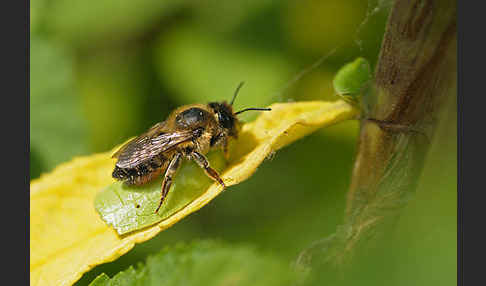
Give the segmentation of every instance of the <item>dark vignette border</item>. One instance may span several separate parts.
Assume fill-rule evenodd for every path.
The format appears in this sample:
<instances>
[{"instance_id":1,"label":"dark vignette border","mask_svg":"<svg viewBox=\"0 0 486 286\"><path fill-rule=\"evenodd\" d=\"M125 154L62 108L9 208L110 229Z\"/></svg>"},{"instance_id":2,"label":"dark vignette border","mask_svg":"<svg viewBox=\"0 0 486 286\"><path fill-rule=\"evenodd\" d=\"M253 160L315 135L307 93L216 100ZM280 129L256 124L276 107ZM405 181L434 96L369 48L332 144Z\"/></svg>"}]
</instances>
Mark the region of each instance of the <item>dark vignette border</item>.
<instances>
[{"instance_id":1,"label":"dark vignette border","mask_svg":"<svg viewBox=\"0 0 486 286\"><path fill-rule=\"evenodd\" d=\"M1 213L2 222L1 237L6 238L2 244L5 274L1 280L6 281L11 280L15 282L5 284L28 285L29 281L29 223L28 219L29 209L29 120L29 72L29 29L30 25L29 18L30 14L29 1L4 1L2 7L2 12L0 25L2 29L2 40L0 45L2 49L1 73L2 95L0 103L1 140L2 196L3 194Z\"/></svg>"},{"instance_id":2,"label":"dark vignette border","mask_svg":"<svg viewBox=\"0 0 486 286\"><path fill-rule=\"evenodd\" d=\"M472 5L466 6L465 3L474 3L466 1L458 1L458 92L457 96L458 108L458 214L457 256L458 260L458 285L479 285L484 283L484 260L484 256L486 252L484 234L484 226L485 208L484 163L486 159L484 153L486 143L483 135L485 107L484 100L484 52L486 48L482 39L484 34L484 25L477 20L484 18L484 10ZM468 130L469 137L464 137Z\"/></svg>"},{"instance_id":3,"label":"dark vignette border","mask_svg":"<svg viewBox=\"0 0 486 286\"><path fill-rule=\"evenodd\" d=\"M2 6L1 25L3 31L1 44L2 52L1 71L2 95L0 103L1 112L0 112L2 152L1 161L2 192L3 196L1 212L2 223L1 238L7 238L2 244L2 255L4 263L4 268L3 284L29 285L29 260L30 256L29 231L29 111L30 80L29 76L30 16L30 1L4 1Z\"/></svg>"}]
</instances>

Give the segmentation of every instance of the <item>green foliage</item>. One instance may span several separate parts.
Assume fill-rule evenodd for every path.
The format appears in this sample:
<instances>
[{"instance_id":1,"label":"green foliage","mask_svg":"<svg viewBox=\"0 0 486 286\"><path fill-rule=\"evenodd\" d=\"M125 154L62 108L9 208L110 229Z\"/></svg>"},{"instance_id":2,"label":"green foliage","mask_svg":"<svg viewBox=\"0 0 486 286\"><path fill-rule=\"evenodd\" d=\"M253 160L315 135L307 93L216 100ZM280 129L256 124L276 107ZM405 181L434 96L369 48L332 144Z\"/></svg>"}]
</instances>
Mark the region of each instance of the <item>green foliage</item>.
<instances>
[{"instance_id":1,"label":"green foliage","mask_svg":"<svg viewBox=\"0 0 486 286\"><path fill-rule=\"evenodd\" d=\"M77 73L80 94L82 99L82 106L84 110L87 123L89 144L90 148L94 150L108 150L123 140L133 136L143 131L155 123L164 119L161 115L156 113L156 121L147 122L147 126L143 126L144 118L152 110L144 110L147 95L148 83L146 79L146 74L143 68L144 64L136 53L120 51L91 55L78 64Z\"/></svg>"},{"instance_id":2,"label":"green foliage","mask_svg":"<svg viewBox=\"0 0 486 286\"><path fill-rule=\"evenodd\" d=\"M246 82L235 102L235 107L239 109L250 106L264 106L273 102L272 93L285 83L290 75L291 68L285 60L277 55L254 49L244 48L214 36L202 30L190 28L178 28L160 39L156 49L156 63L159 77L178 93L169 96L179 95L174 99L183 104L197 102L220 101L230 101L239 82L244 81Z\"/></svg>"},{"instance_id":3,"label":"green foliage","mask_svg":"<svg viewBox=\"0 0 486 286\"><path fill-rule=\"evenodd\" d=\"M124 234L157 223L170 216L201 195L207 188L213 182L195 162L191 161L184 161L179 170L169 193L164 203L158 213L154 213L160 202L161 190L162 176L150 183L140 186L128 186L121 182L116 182L99 192L95 200L95 207L103 220L108 224L113 226L119 234ZM208 153L208 159L211 163L211 166L218 171L222 170L225 164L225 160L220 152Z\"/></svg>"},{"instance_id":4,"label":"green foliage","mask_svg":"<svg viewBox=\"0 0 486 286\"><path fill-rule=\"evenodd\" d=\"M274 256L262 254L252 247L231 245L220 242L206 240L187 244L177 244L173 247L167 247L155 255L149 256L145 264L139 264L136 268L132 267L120 272L110 279L106 274L100 274L89 286L122 286L127 285L145 286L158 285L171 286L182 285L186 286L197 285L253 285L258 286L289 285L297 278L297 274L292 272L288 264Z\"/></svg>"},{"instance_id":5,"label":"green foliage","mask_svg":"<svg viewBox=\"0 0 486 286\"><path fill-rule=\"evenodd\" d=\"M186 3L188 1L175 0L167 1L150 0L128 1L106 0L101 1L85 0L62 1L56 0L51 2L51 9L46 11L47 17L47 25L50 30L64 40L78 46L89 47L96 43L105 43L111 40L119 40L126 39L147 29L158 20L167 16L177 8Z\"/></svg>"},{"instance_id":6,"label":"green foliage","mask_svg":"<svg viewBox=\"0 0 486 286\"><path fill-rule=\"evenodd\" d=\"M86 153L86 145L85 122L80 110L78 94L74 85L73 64L70 53L60 45L39 36L33 36L31 40L30 59L30 138L31 148L36 151L35 160L37 166L45 166L44 171L49 170L58 164L68 160L74 156ZM41 170L30 170L34 174L38 174Z\"/></svg>"}]
</instances>

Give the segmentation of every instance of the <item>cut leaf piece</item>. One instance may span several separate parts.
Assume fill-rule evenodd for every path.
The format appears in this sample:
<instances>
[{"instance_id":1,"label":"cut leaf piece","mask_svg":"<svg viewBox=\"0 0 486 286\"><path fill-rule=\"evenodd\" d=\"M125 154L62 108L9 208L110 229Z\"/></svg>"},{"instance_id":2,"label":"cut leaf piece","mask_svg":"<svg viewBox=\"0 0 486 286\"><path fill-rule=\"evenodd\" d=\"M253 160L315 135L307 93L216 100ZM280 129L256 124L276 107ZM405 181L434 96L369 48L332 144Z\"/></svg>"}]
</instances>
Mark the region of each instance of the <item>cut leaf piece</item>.
<instances>
[{"instance_id":1,"label":"cut leaf piece","mask_svg":"<svg viewBox=\"0 0 486 286\"><path fill-rule=\"evenodd\" d=\"M99 191L115 181L110 177L116 161L111 158L112 151L75 159L59 166L53 171L31 182L30 197L30 273L31 285L71 285L85 273L98 264L112 261L129 251L135 244L148 240L193 212L198 210L219 194L222 190L219 184L213 183L196 199L158 224L121 236L101 219L94 206L95 197ZM220 173L227 186L233 185L245 180L254 173L265 158L280 148L320 128L348 119L355 118L360 111L341 100L335 102L316 101L312 102L280 103L271 105L272 111L263 113L254 121L243 126L238 140L232 141L230 148L230 159L227 166Z\"/></svg>"},{"instance_id":2,"label":"cut leaf piece","mask_svg":"<svg viewBox=\"0 0 486 286\"><path fill-rule=\"evenodd\" d=\"M182 164L176 176L165 201L158 213L154 213L160 202L162 180L162 176L148 184L140 186L128 186L121 182L115 182L101 191L95 198L95 207L104 221L115 228L120 235L157 223L173 214L201 195L213 182L196 163L184 161ZM225 162L221 152L212 152L207 156L211 166L219 172L223 169Z\"/></svg>"}]
</instances>

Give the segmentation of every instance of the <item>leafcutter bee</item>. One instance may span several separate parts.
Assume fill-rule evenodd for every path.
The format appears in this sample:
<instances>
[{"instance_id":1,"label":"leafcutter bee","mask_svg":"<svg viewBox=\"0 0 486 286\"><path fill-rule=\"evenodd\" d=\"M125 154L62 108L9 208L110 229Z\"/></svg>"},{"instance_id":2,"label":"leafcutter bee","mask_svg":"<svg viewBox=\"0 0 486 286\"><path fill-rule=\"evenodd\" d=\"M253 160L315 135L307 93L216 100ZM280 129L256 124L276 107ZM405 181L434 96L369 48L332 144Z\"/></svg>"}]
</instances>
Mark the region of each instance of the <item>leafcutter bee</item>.
<instances>
[{"instance_id":1,"label":"leafcutter bee","mask_svg":"<svg viewBox=\"0 0 486 286\"><path fill-rule=\"evenodd\" d=\"M182 159L194 160L204 170L207 175L225 188L225 184L217 172L211 167L205 155L210 149L222 148L228 159L228 138L237 138L240 124L236 116L241 113L251 110L269 111L271 108L247 108L234 113L232 105L243 83L242 81L236 90L229 105L226 101L220 102L212 102L206 105L202 104L195 104L182 106L173 111L165 121L156 124L143 134L131 140L120 148L112 157L118 159L111 177L131 185L142 185L160 175L164 176L161 191L161 199L155 213L159 210L168 194L171 185Z\"/></svg>"}]
</instances>

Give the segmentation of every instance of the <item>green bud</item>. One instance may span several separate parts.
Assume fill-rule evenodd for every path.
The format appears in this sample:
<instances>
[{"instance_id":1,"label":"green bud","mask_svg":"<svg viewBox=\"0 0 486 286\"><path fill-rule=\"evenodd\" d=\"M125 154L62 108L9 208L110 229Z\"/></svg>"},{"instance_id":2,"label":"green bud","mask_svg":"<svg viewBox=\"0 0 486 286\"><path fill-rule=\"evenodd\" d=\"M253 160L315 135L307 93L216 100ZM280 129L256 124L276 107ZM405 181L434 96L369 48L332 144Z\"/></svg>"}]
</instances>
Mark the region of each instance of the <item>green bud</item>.
<instances>
[{"instance_id":1,"label":"green bud","mask_svg":"<svg viewBox=\"0 0 486 286\"><path fill-rule=\"evenodd\" d=\"M333 86L337 94L349 103L357 105L360 101L360 99L372 78L370 64L366 59L362 58L358 58L353 61L343 66L336 74L333 80Z\"/></svg>"}]
</instances>

